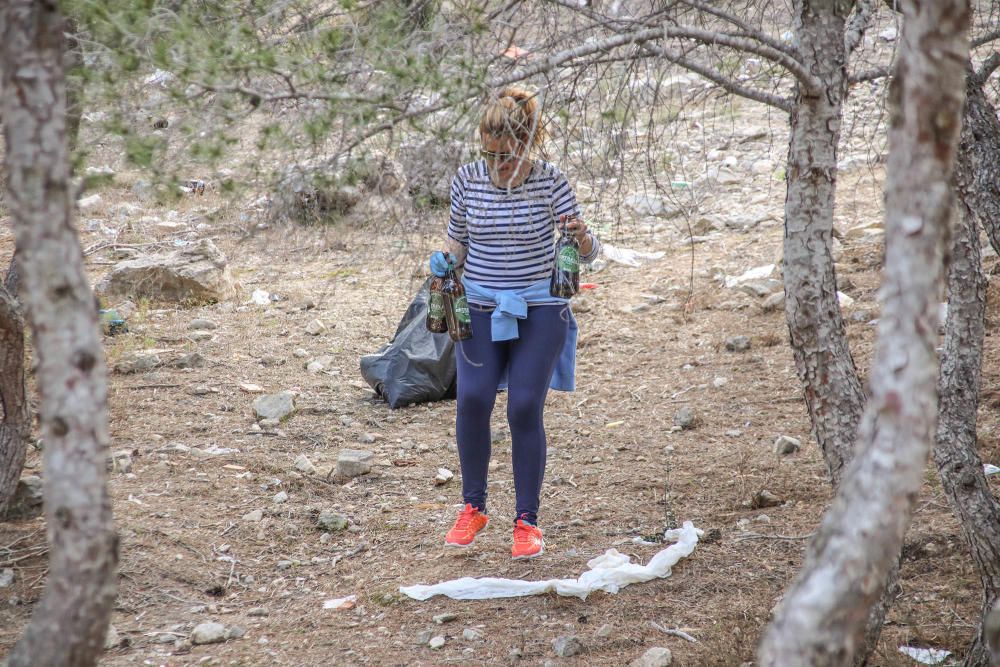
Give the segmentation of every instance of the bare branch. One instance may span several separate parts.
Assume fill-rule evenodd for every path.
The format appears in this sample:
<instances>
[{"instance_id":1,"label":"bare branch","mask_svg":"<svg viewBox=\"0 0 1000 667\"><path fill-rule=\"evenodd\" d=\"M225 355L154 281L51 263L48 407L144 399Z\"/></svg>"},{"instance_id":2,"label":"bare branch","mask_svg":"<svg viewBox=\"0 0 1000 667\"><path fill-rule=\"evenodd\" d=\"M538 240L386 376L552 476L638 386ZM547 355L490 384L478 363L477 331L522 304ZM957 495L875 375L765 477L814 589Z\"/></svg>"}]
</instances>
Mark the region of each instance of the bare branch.
<instances>
[{"instance_id":1,"label":"bare branch","mask_svg":"<svg viewBox=\"0 0 1000 667\"><path fill-rule=\"evenodd\" d=\"M854 84L876 80L882 78L887 78L891 76L891 74L889 70L885 68L876 68L849 76L848 81L849 84Z\"/></svg>"},{"instance_id":2,"label":"bare branch","mask_svg":"<svg viewBox=\"0 0 1000 667\"><path fill-rule=\"evenodd\" d=\"M643 48L669 61L712 81L730 93L777 108L790 114L793 107L791 100L777 95L745 86L734 81L714 69L698 64L682 55L672 53L656 45L646 43Z\"/></svg>"},{"instance_id":3,"label":"bare branch","mask_svg":"<svg viewBox=\"0 0 1000 667\"><path fill-rule=\"evenodd\" d=\"M971 41L971 48L977 48L983 46L1000 38L1000 30L983 35Z\"/></svg>"},{"instance_id":4,"label":"bare branch","mask_svg":"<svg viewBox=\"0 0 1000 667\"><path fill-rule=\"evenodd\" d=\"M986 60L980 68L971 75L974 83L978 86L982 86L996 70L1000 65L1000 53L995 52Z\"/></svg>"},{"instance_id":5,"label":"bare branch","mask_svg":"<svg viewBox=\"0 0 1000 667\"><path fill-rule=\"evenodd\" d=\"M816 94L821 88L819 81L794 57L751 39L690 27L665 25L661 28L650 28L620 33L603 40L585 44L553 54L517 72L490 80L489 86L495 88L510 84L553 69L570 61L597 53L606 52L625 45L638 45L664 38L688 39L708 45L719 45L758 55L782 66L798 79L807 94Z\"/></svg>"},{"instance_id":6,"label":"bare branch","mask_svg":"<svg viewBox=\"0 0 1000 667\"><path fill-rule=\"evenodd\" d=\"M789 45L774 39L746 23L737 17L712 6L693 0L679 0L683 3L695 9L715 16L739 28L745 36L756 40L768 46L777 51L783 52L792 57L797 57L796 51Z\"/></svg>"},{"instance_id":7,"label":"bare branch","mask_svg":"<svg viewBox=\"0 0 1000 667\"><path fill-rule=\"evenodd\" d=\"M860 44L875 12L876 0L860 0L857 4L854 12L845 27L845 40L844 38L845 52L849 57Z\"/></svg>"}]
</instances>

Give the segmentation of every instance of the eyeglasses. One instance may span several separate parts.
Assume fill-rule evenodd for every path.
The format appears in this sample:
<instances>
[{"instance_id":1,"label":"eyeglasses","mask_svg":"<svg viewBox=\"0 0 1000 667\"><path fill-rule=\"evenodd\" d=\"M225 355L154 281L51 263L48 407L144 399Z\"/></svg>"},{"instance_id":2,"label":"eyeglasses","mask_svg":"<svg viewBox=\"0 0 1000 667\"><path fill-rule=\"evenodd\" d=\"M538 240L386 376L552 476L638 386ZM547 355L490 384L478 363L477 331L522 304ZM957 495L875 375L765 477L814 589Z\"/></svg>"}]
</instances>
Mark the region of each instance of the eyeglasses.
<instances>
[{"instance_id":1,"label":"eyeglasses","mask_svg":"<svg viewBox=\"0 0 1000 667\"><path fill-rule=\"evenodd\" d=\"M519 157L518 153L498 152L494 152L483 149L479 151L481 157L489 161L496 162L509 162Z\"/></svg>"}]
</instances>

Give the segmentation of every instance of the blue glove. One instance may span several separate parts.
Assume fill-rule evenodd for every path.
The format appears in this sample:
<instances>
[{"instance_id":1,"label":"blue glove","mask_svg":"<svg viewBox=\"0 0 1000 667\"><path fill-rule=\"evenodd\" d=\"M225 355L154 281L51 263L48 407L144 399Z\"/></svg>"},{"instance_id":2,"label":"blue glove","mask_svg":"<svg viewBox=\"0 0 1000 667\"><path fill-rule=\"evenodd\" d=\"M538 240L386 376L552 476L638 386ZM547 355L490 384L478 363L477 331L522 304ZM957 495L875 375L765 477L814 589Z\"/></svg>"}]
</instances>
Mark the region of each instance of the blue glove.
<instances>
[{"instance_id":1,"label":"blue glove","mask_svg":"<svg viewBox=\"0 0 1000 667\"><path fill-rule=\"evenodd\" d=\"M436 251L431 254L429 264L431 272L436 276L441 277L445 277L450 266L454 266L457 262L457 258L451 253L445 253L441 251Z\"/></svg>"}]
</instances>

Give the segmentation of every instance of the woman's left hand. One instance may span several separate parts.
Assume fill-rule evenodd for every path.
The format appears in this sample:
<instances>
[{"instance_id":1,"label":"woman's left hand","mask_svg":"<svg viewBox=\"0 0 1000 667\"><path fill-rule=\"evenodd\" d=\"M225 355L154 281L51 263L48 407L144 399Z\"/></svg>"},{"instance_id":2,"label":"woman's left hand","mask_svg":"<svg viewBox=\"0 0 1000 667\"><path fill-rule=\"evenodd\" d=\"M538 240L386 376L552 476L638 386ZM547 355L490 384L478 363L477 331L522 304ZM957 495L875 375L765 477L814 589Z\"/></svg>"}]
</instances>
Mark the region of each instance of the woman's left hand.
<instances>
[{"instance_id":1,"label":"woman's left hand","mask_svg":"<svg viewBox=\"0 0 1000 667\"><path fill-rule=\"evenodd\" d=\"M560 218L565 219L567 232L574 236L581 245L587 239L589 230L586 224L581 218L574 216L566 216L564 215Z\"/></svg>"}]
</instances>

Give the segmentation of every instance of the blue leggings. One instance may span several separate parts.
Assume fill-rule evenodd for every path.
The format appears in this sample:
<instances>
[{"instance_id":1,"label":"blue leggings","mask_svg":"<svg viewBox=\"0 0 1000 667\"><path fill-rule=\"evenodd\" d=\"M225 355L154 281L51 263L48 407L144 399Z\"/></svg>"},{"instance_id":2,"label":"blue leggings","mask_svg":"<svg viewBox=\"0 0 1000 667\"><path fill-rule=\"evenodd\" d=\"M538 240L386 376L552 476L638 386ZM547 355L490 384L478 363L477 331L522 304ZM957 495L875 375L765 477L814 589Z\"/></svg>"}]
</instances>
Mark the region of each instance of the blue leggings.
<instances>
[{"instance_id":1,"label":"blue leggings","mask_svg":"<svg viewBox=\"0 0 1000 667\"><path fill-rule=\"evenodd\" d=\"M541 487L546 463L546 443L543 420L543 408L551 377L564 344L568 323L562 305L529 306L527 318L519 320L519 336L516 340L495 342L491 338L491 312L478 310L471 305L473 336L456 347L457 367L457 405L456 434L461 467L464 502L486 512L488 466L491 454L490 418L494 407L498 383L506 367L508 374L508 419L512 441L513 472L516 497L516 517L536 524Z\"/></svg>"}]
</instances>

